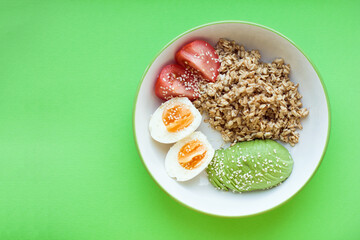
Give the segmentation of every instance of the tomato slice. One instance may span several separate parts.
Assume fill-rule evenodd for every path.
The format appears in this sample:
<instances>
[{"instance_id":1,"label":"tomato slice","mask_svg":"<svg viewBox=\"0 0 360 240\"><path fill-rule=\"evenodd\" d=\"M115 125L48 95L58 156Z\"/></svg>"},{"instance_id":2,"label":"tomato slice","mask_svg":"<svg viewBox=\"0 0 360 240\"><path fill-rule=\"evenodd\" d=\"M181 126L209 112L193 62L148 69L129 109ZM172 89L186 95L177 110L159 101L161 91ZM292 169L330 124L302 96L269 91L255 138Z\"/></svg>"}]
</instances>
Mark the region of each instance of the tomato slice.
<instances>
[{"instance_id":1,"label":"tomato slice","mask_svg":"<svg viewBox=\"0 0 360 240\"><path fill-rule=\"evenodd\" d=\"M201 40L196 40L184 46L176 53L175 58L177 62L185 68L189 66L198 71L199 74L206 80L211 82L215 82L218 75L218 71L220 64L219 58L214 48L210 44L205 41Z\"/></svg>"},{"instance_id":2,"label":"tomato slice","mask_svg":"<svg viewBox=\"0 0 360 240\"><path fill-rule=\"evenodd\" d=\"M181 66L177 64L171 64L166 66L162 69L158 78L155 85L155 94L160 98L164 100L168 100L175 97L188 97L192 101L196 99L200 96L199 91L198 81L192 73L188 70Z\"/></svg>"}]
</instances>

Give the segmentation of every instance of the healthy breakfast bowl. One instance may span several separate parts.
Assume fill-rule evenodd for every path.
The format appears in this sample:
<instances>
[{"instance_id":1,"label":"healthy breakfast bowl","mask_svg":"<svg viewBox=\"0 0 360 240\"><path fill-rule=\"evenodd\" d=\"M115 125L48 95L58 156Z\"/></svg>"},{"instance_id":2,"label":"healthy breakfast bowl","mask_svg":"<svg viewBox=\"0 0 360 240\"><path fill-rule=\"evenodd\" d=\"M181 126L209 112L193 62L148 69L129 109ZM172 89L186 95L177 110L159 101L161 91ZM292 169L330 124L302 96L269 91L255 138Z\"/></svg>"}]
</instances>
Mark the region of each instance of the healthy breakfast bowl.
<instances>
[{"instance_id":1,"label":"healthy breakfast bowl","mask_svg":"<svg viewBox=\"0 0 360 240\"><path fill-rule=\"evenodd\" d=\"M330 113L328 99L324 85L314 66L301 50L290 39L267 27L252 23L239 21L225 21L210 23L196 27L178 36L163 48L146 70L140 83L134 106L133 121L134 136L138 150L145 167L154 180L166 193L185 206L203 213L226 217L242 217L261 213L277 207L288 200L301 190L312 177L318 168L325 153L329 137L330 123ZM177 71L186 71L191 72L177 77ZM198 111L202 111L202 118ZM181 128L174 129L182 124Z\"/></svg>"}]
</instances>

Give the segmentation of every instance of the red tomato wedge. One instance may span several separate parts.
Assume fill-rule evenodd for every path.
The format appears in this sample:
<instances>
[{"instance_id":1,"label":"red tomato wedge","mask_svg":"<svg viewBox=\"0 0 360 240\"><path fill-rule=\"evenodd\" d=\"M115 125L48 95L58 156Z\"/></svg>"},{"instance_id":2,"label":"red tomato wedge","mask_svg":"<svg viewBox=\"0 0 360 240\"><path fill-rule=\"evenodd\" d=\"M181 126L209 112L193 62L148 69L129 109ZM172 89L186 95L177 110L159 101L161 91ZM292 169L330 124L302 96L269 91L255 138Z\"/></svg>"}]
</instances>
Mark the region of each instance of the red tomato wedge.
<instances>
[{"instance_id":1,"label":"red tomato wedge","mask_svg":"<svg viewBox=\"0 0 360 240\"><path fill-rule=\"evenodd\" d=\"M158 78L155 85L155 94L160 98L164 100L168 100L175 97L188 97L192 101L196 99L200 96L199 91L198 81L190 71L181 66L177 64L171 64L166 66L162 69Z\"/></svg>"},{"instance_id":2,"label":"red tomato wedge","mask_svg":"<svg viewBox=\"0 0 360 240\"><path fill-rule=\"evenodd\" d=\"M210 44L205 41L201 40L196 40L184 46L176 53L175 58L178 63L184 67L189 66L198 71L199 74L206 80L211 82L215 82L218 75L218 70L220 66L219 58L214 48Z\"/></svg>"}]
</instances>

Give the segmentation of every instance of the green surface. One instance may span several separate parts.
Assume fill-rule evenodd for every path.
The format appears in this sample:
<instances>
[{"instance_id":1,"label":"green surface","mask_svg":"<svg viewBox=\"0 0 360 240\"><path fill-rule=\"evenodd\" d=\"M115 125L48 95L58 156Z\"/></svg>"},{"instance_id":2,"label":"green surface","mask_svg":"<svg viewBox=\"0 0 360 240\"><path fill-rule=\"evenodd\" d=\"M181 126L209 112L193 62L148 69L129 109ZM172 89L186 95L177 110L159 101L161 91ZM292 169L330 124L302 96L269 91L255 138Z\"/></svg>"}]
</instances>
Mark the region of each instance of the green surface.
<instances>
[{"instance_id":1,"label":"green surface","mask_svg":"<svg viewBox=\"0 0 360 240\"><path fill-rule=\"evenodd\" d=\"M17 239L79 240L86 239L225 239L360 239L360 178L358 173L360 150L357 137L360 133L358 125L360 115L358 105L360 100L357 58L360 54L359 1L235 1L142 1L0 1L0 240ZM214 21L231 19L250 21L265 25L282 33L294 41L312 60L319 70L328 89L332 113L332 128L328 150L320 168L308 185L290 201L275 210L256 216L238 219L226 219L200 214L184 207L169 197L153 182L140 161L132 135L132 106L138 84L147 65L165 44L179 34L195 26Z\"/></svg>"}]
</instances>

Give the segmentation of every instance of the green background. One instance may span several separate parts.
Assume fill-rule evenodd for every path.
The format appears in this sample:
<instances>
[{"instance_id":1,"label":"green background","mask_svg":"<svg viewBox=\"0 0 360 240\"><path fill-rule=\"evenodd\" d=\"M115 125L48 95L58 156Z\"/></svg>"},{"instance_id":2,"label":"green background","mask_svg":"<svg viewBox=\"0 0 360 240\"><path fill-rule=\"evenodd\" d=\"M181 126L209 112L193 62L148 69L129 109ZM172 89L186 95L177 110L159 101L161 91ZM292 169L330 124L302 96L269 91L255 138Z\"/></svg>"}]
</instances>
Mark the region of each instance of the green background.
<instances>
[{"instance_id":1,"label":"green background","mask_svg":"<svg viewBox=\"0 0 360 240\"><path fill-rule=\"evenodd\" d=\"M87 239L226 239L360 239L360 184L359 109L359 79L360 1L240 1L236 0L218 1L34 1L0 0L0 239L46 239L50 240ZM241 20L259 23L279 31L294 41L312 60L317 67L327 87L331 104L332 126L329 145L322 164L312 180L299 194L282 206L261 215L238 219L225 219L201 214L186 208L167 196L153 181L142 164L135 146L132 130L132 110L138 84L146 67L166 43L181 33L195 26L218 20Z\"/></svg>"}]
</instances>

